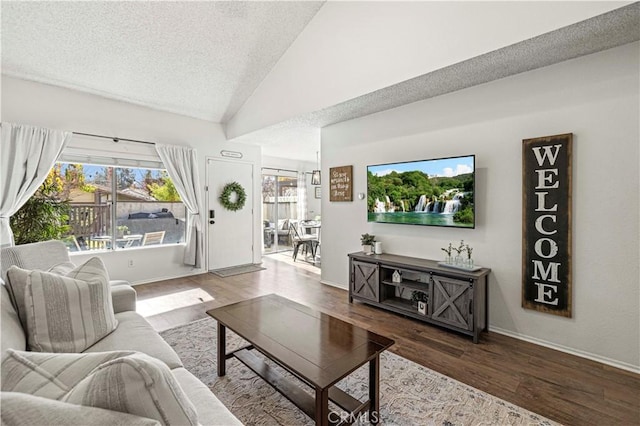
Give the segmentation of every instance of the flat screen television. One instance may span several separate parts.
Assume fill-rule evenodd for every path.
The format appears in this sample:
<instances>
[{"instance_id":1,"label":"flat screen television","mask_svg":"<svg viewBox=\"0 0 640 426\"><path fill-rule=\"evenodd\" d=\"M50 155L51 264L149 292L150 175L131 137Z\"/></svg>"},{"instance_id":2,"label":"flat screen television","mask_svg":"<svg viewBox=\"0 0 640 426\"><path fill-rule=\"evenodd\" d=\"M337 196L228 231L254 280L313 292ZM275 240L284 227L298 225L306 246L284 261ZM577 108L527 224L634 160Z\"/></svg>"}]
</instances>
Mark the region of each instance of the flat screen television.
<instances>
[{"instance_id":1,"label":"flat screen television","mask_svg":"<svg viewBox=\"0 0 640 426\"><path fill-rule=\"evenodd\" d=\"M367 166L367 206L369 222L468 228L475 228L475 205L474 201L475 183L475 155L373 165Z\"/></svg>"}]
</instances>

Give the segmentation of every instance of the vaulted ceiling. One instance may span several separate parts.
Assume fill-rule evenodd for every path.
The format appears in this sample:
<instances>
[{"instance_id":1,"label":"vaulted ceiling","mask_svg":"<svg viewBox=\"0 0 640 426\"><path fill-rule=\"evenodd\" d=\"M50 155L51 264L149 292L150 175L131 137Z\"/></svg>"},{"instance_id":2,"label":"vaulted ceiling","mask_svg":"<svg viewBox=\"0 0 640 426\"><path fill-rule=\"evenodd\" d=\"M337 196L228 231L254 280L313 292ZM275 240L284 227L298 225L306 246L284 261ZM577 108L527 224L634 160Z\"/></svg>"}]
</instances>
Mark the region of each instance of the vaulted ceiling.
<instances>
[{"instance_id":1,"label":"vaulted ceiling","mask_svg":"<svg viewBox=\"0 0 640 426\"><path fill-rule=\"evenodd\" d=\"M2 49L3 73L21 78L44 82L214 122L225 122L235 114L323 4L319 2L116 2L109 1L87 2L17 2L2 2Z\"/></svg>"},{"instance_id":2,"label":"vaulted ceiling","mask_svg":"<svg viewBox=\"0 0 640 426\"><path fill-rule=\"evenodd\" d=\"M388 109L640 39L638 3L610 2L456 2L264 2L242 1L191 2L114 2L110 1L54 2L2 1L2 73L7 75L42 82L223 124L230 139L263 145L263 154L314 161L319 145L319 127Z\"/></svg>"}]
</instances>

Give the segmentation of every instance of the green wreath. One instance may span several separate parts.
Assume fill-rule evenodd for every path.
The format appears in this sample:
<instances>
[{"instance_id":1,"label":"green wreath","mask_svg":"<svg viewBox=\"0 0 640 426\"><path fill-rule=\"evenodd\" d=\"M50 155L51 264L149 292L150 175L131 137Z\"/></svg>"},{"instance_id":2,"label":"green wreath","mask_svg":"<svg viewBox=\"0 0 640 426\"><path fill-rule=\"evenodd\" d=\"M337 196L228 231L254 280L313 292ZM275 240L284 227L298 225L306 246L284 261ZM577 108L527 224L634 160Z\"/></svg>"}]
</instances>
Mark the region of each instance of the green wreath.
<instances>
[{"instance_id":1,"label":"green wreath","mask_svg":"<svg viewBox=\"0 0 640 426\"><path fill-rule=\"evenodd\" d=\"M232 211L237 211L243 208L245 204L246 200L246 193L243 187L237 182L233 182L228 184L224 187L222 192L219 198L221 205L225 208ZM237 198L235 202L231 202L231 197L234 192Z\"/></svg>"}]
</instances>

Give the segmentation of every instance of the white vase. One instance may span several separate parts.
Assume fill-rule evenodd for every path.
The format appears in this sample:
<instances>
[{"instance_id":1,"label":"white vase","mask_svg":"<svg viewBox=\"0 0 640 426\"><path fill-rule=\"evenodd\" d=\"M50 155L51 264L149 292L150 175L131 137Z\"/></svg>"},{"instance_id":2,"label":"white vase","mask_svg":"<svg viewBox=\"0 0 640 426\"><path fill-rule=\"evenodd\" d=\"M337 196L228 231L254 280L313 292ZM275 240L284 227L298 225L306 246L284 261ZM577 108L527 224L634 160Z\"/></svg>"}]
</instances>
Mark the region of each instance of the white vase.
<instances>
[{"instance_id":1,"label":"white vase","mask_svg":"<svg viewBox=\"0 0 640 426\"><path fill-rule=\"evenodd\" d=\"M382 254L382 242L378 241L374 243L374 253L377 254Z\"/></svg>"},{"instance_id":2,"label":"white vase","mask_svg":"<svg viewBox=\"0 0 640 426\"><path fill-rule=\"evenodd\" d=\"M370 245L363 245L362 247L364 254L368 254L366 255L372 254L372 246Z\"/></svg>"}]
</instances>

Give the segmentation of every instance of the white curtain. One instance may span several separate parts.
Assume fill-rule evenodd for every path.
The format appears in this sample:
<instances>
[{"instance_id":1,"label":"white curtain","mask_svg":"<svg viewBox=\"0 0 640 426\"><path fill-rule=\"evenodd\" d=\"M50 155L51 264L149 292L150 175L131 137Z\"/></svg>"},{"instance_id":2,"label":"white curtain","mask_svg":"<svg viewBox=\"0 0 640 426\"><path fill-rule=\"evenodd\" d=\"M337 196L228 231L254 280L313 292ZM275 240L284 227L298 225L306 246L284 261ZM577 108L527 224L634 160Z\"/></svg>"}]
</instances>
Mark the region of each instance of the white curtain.
<instances>
[{"instance_id":1,"label":"white curtain","mask_svg":"<svg viewBox=\"0 0 640 426\"><path fill-rule=\"evenodd\" d=\"M307 219L307 197L306 174L303 172L298 173L297 186L297 216L298 220L303 220Z\"/></svg>"},{"instance_id":2,"label":"white curtain","mask_svg":"<svg viewBox=\"0 0 640 426\"><path fill-rule=\"evenodd\" d=\"M65 146L72 137L72 133L68 132L3 122L1 126L0 169L0 247L14 245L13 233L10 227L10 217L20 209L36 191L43 182Z\"/></svg>"},{"instance_id":3,"label":"white curtain","mask_svg":"<svg viewBox=\"0 0 640 426\"><path fill-rule=\"evenodd\" d=\"M202 206L196 150L187 147L155 144L156 150L168 172L179 194L189 213L186 232L186 246L183 263L200 269L203 263L204 249L204 237L201 213Z\"/></svg>"}]
</instances>

